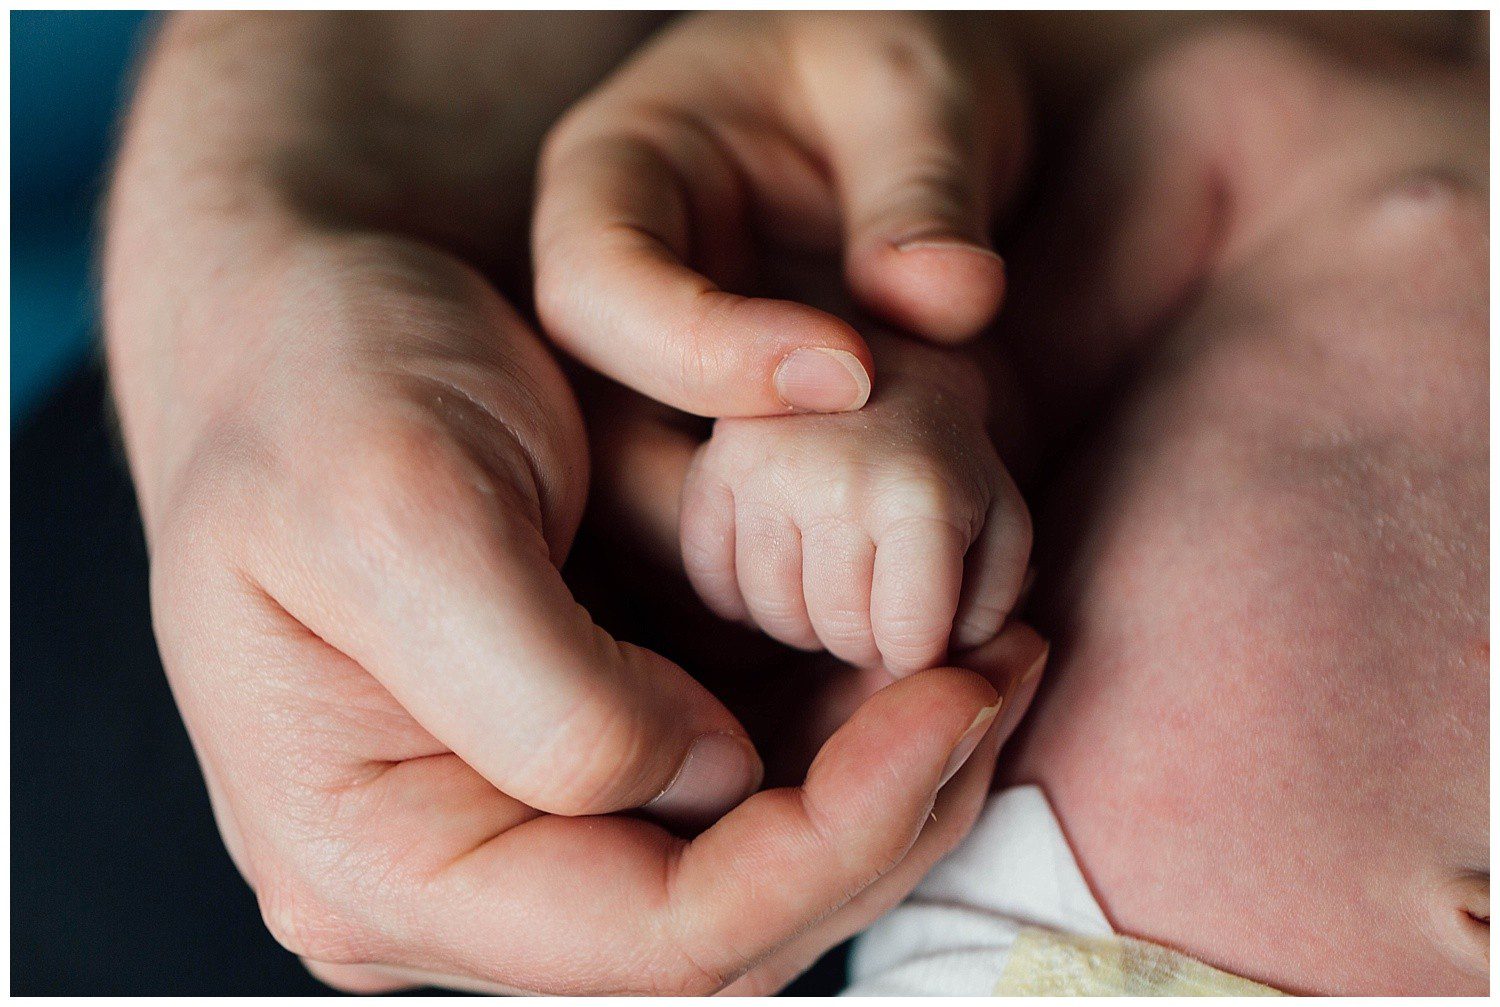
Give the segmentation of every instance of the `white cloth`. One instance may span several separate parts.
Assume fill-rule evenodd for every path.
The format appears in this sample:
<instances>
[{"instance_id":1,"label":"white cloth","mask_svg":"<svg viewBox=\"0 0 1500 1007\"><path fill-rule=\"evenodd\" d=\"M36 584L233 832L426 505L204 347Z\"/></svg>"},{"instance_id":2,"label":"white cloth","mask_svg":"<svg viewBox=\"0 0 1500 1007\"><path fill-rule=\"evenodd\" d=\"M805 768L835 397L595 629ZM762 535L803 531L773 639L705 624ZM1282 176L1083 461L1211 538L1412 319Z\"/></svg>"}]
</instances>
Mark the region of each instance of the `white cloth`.
<instances>
[{"instance_id":1,"label":"white cloth","mask_svg":"<svg viewBox=\"0 0 1500 1007\"><path fill-rule=\"evenodd\" d=\"M855 943L850 962L851 983L844 996L991 996L1005 966L1007 955L1022 927L1039 926L1085 936L1108 936L1115 933L1085 881L1048 801L1038 786L1014 787L991 797L970 835L931 871L905 902L870 927Z\"/></svg>"}]
</instances>

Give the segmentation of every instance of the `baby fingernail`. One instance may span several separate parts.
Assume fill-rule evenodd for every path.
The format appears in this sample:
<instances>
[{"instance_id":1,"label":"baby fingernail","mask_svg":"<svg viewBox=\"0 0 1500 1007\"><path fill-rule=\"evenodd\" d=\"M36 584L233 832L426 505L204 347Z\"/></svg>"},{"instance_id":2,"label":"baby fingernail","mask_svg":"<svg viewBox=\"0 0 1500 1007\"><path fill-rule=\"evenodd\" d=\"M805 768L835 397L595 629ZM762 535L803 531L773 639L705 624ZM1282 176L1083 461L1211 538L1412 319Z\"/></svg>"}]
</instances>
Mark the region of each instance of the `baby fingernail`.
<instances>
[{"instance_id":1,"label":"baby fingernail","mask_svg":"<svg viewBox=\"0 0 1500 1007\"><path fill-rule=\"evenodd\" d=\"M805 348L794 351L782 360L775 373L774 382L777 393L786 405L797 411L827 413L857 410L865 404L870 394L871 382L868 373L857 357L845 351L825 348Z\"/></svg>"},{"instance_id":2,"label":"baby fingernail","mask_svg":"<svg viewBox=\"0 0 1500 1007\"><path fill-rule=\"evenodd\" d=\"M955 650L964 651L975 648L994 639L1001 629L1002 613L988 612L978 612L969 614L957 620L952 632L952 646Z\"/></svg>"},{"instance_id":3,"label":"baby fingernail","mask_svg":"<svg viewBox=\"0 0 1500 1007\"><path fill-rule=\"evenodd\" d=\"M679 827L695 829L706 827L758 789L762 775L758 758L748 740L733 735L720 733L703 735L695 740L677 773L664 791L643 808L654 816Z\"/></svg>"},{"instance_id":4,"label":"baby fingernail","mask_svg":"<svg viewBox=\"0 0 1500 1007\"><path fill-rule=\"evenodd\" d=\"M940 781L939 787L945 785L967 761L986 734L1000 709L1002 702L998 702L981 710L967 729L953 750Z\"/></svg>"}]
</instances>

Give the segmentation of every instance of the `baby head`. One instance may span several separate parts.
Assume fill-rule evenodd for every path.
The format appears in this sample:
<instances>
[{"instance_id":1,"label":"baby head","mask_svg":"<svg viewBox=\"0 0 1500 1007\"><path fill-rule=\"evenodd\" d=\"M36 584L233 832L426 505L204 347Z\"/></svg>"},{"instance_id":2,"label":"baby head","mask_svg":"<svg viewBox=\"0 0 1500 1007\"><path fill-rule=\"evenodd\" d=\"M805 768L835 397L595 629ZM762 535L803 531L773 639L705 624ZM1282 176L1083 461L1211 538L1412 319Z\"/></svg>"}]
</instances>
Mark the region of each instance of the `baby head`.
<instances>
[{"instance_id":1,"label":"baby head","mask_svg":"<svg viewBox=\"0 0 1500 1007\"><path fill-rule=\"evenodd\" d=\"M1483 467L1384 444L1307 452L1275 438L1232 436L1208 423L1185 435L1138 439L1093 486L1101 506L1071 547L1066 576L1039 586L1042 611L1058 613L1047 684L1004 763L1008 782L1037 782L1046 790L1086 876L1117 931L1174 947L1209 964L1293 993L1485 993L1488 973L1488 668Z\"/></svg>"}]
</instances>

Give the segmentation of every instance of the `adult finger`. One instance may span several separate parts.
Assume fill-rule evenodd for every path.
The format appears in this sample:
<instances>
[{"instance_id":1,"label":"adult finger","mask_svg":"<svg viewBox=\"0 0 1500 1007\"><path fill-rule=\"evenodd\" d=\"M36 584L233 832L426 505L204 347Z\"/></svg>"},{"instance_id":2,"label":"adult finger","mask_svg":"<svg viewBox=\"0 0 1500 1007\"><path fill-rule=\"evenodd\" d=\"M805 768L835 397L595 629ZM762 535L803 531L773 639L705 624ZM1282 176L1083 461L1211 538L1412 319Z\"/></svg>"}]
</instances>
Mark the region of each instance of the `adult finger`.
<instances>
[{"instance_id":1,"label":"adult finger","mask_svg":"<svg viewBox=\"0 0 1500 1007\"><path fill-rule=\"evenodd\" d=\"M848 324L824 312L789 301L743 297L720 289L691 261L702 234L743 229L742 212L728 207L735 201L734 187L712 181L733 170L697 131L678 123L659 128L648 137L597 115L579 115L558 131L543 156L533 235L538 314L549 336L587 365L665 404L704 416L748 416L803 412L839 412L861 408L870 394L873 363L863 340Z\"/></svg>"},{"instance_id":2,"label":"adult finger","mask_svg":"<svg viewBox=\"0 0 1500 1007\"><path fill-rule=\"evenodd\" d=\"M810 51L802 62L815 133L809 139L828 159L843 217L846 273L853 293L870 309L903 328L938 341L952 342L975 336L997 313L1005 288L1005 265L989 245L989 228L998 197L1018 170L1022 140L1019 122L1006 122L1002 110L1018 107L982 69L990 62L961 60L927 15L864 14L853 33L859 42L851 45L848 21L816 17L799 37Z\"/></svg>"},{"instance_id":3,"label":"adult finger","mask_svg":"<svg viewBox=\"0 0 1500 1007\"><path fill-rule=\"evenodd\" d=\"M354 882L359 907L335 889L302 913L302 925L281 930L293 949L326 962L381 962L383 976L342 976L343 982L415 979L478 988L587 993L631 991L712 993L751 967L792 947L809 954L810 927L853 903L887 876L907 887L916 880L898 867L916 850L926 865L950 845L982 800L999 740L991 726L1006 718L1035 654L1008 657L1004 673L985 676L950 668L920 673L870 696L822 748L801 787L759 793L690 843L645 822L622 816L571 819L537 815L492 790L465 766L426 758L403 764L347 794L349 815L375 815L387 841L398 841L405 857L374 890ZM856 911L864 914L902 893L888 886ZM923 841L936 806L946 822L936 839Z\"/></svg>"},{"instance_id":4,"label":"adult finger","mask_svg":"<svg viewBox=\"0 0 1500 1007\"><path fill-rule=\"evenodd\" d=\"M611 638L573 599L521 492L504 480L490 478L450 442L390 433L331 463L319 483L341 487L339 495L313 490L295 505L294 540L299 548L263 566L276 572L269 590L293 616L374 676L418 722L499 790L538 809L569 815L600 813L648 805L663 816L703 825L756 789L762 769L754 749L735 717L684 670L653 652Z\"/></svg>"},{"instance_id":5,"label":"adult finger","mask_svg":"<svg viewBox=\"0 0 1500 1007\"><path fill-rule=\"evenodd\" d=\"M823 747L800 788L761 792L688 845L675 869L670 896L678 943L699 967L714 976L737 976L851 900L905 859L929 818L939 791L984 741L1005 700L985 679L971 672L948 668L919 673L874 694Z\"/></svg>"},{"instance_id":6,"label":"adult finger","mask_svg":"<svg viewBox=\"0 0 1500 1007\"><path fill-rule=\"evenodd\" d=\"M900 863L821 923L774 952L724 991L730 995L766 995L780 990L829 948L858 933L904 898L937 862L968 833L988 797L997 754L1032 701L1047 655L1047 643L1028 626L1014 622L986 645L963 655L954 662L985 677L1003 695L1002 710L993 728L964 767L941 790L920 836Z\"/></svg>"}]
</instances>

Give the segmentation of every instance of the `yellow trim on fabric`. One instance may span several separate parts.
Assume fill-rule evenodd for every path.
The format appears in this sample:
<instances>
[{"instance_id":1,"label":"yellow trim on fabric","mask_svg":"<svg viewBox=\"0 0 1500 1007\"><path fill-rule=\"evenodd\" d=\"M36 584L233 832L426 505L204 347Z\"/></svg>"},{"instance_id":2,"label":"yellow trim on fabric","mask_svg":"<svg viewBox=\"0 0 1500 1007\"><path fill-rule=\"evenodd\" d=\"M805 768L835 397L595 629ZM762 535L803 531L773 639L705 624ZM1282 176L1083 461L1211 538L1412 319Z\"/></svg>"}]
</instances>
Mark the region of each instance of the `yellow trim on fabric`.
<instances>
[{"instance_id":1,"label":"yellow trim on fabric","mask_svg":"<svg viewBox=\"0 0 1500 1007\"><path fill-rule=\"evenodd\" d=\"M1128 937L1092 937L1072 935L1037 927L1023 928L1009 954L994 996L1281 996L1286 995L1267 986L1224 972L1164 947Z\"/></svg>"}]
</instances>

